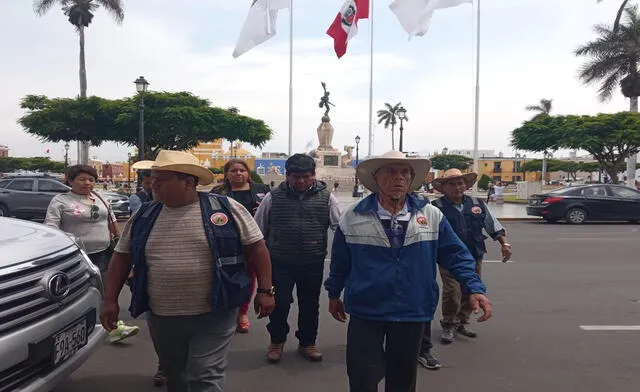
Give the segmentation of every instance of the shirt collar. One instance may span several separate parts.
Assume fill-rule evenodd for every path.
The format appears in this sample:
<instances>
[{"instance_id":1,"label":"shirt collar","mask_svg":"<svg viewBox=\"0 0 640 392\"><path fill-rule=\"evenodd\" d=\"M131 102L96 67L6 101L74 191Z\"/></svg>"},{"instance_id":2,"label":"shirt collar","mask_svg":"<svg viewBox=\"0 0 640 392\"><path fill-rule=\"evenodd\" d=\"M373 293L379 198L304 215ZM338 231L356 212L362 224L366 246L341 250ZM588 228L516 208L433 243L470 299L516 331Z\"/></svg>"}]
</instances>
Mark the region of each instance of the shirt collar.
<instances>
[{"instance_id":1,"label":"shirt collar","mask_svg":"<svg viewBox=\"0 0 640 392\"><path fill-rule=\"evenodd\" d=\"M392 218L394 215L383 207L378 200L376 200L377 204L377 213L380 218ZM406 200L403 207L395 216L397 217L401 217L406 215L409 213L408 208L408 203Z\"/></svg>"}]
</instances>

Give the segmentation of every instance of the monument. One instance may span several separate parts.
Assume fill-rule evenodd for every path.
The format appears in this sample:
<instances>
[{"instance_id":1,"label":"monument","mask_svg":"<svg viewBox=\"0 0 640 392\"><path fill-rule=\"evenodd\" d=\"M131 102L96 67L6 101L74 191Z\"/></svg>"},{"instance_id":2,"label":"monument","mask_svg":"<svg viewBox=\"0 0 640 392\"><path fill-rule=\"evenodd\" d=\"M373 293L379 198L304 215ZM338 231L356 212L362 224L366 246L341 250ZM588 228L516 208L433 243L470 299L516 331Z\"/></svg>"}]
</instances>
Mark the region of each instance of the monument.
<instances>
[{"instance_id":1,"label":"monument","mask_svg":"<svg viewBox=\"0 0 640 392\"><path fill-rule=\"evenodd\" d=\"M317 127L317 132L319 144L316 150L312 151L311 154L316 159L318 167L333 168L341 168L341 153L331 145L334 133L334 129L330 121L329 113L332 106L336 106L329 99L330 93L327 89L326 83L322 82L321 83L324 93L320 99L319 108L324 108L325 111L321 119L321 124Z\"/></svg>"}]
</instances>

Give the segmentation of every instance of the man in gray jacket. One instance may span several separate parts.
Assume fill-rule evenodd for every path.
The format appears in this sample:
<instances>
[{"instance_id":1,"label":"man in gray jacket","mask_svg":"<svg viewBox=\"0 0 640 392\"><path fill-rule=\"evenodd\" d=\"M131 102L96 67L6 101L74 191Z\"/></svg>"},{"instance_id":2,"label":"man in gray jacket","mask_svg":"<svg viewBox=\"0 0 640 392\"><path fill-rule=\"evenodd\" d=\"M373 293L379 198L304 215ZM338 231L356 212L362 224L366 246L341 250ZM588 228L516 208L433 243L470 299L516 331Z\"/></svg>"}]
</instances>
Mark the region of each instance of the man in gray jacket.
<instances>
[{"instance_id":1,"label":"man in gray jacket","mask_svg":"<svg viewBox=\"0 0 640 392\"><path fill-rule=\"evenodd\" d=\"M256 213L255 218L266 239L268 248L271 255L276 308L270 316L270 322L267 327L271 340L267 355L268 362L276 363L281 360L284 346L289 330L287 320L293 297L293 289L296 288L299 309L297 337L299 341L298 350L303 357L314 362L322 361L322 354L316 345L319 311L319 298L323 280L324 262L327 252L327 239L329 226L333 229L339 224L340 213L338 201L323 181L317 181L315 177L315 160L306 154L294 154L285 163L286 180L264 197Z\"/></svg>"}]
</instances>

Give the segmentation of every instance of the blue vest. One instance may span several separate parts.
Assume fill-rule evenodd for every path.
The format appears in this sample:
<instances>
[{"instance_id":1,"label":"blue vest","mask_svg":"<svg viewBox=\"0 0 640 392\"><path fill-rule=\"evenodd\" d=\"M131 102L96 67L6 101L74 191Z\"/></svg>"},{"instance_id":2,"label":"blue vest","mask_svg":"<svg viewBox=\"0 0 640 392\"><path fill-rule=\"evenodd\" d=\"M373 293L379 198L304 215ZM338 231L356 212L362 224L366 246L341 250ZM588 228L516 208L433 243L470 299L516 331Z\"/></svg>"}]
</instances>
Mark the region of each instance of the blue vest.
<instances>
[{"instance_id":1,"label":"blue vest","mask_svg":"<svg viewBox=\"0 0 640 392\"><path fill-rule=\"evenodd\" d=\"M243 247L241 243L228 199L224 196L203 193L199 193L199 200L205 233L214 261L213 276L212 299L211 307L212 311L231 309L238 307L249 299L250 295L251 278L247 269L243 255ZM155 201L143 205L133 218L131 229L131 255L133 262L134 277L129 281L132 294L131 304L129 310L134 318L149 310L149 298L147 290L148 278L148 268L146 260L146 244L155 222L163 207L161 203ZM228 221L211 219L216 214L225 214Z\"/></svg>"},{"instance_id":2,"label":"blue vest","mask_svg":"<svg viewBox=\"0 0 640 392\"><path fill-rule=\"evenodd\" d=\"M481 260L487 252L485 242L486 237L483 233L484 223L486 216L486 205L476 198L464 196L462 213L448 200L445 197L435 200L432 204L441 210L458 236L467 247L476 260ZM475 207L479 207L480 213L475 213L471 210Z\"/></svg>"}]
</instances>

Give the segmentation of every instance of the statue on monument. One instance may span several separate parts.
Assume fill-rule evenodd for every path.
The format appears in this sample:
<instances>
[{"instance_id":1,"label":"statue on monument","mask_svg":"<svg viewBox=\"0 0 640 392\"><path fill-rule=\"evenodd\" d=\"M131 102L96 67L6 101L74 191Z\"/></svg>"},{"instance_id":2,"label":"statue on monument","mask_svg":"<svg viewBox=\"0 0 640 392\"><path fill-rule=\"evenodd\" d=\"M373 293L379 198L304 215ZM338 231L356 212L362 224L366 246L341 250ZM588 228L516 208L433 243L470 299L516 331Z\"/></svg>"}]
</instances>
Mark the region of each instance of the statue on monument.
<instances>
[{"instance_id":1,"label":"statue on monument","mask_svg":"<svg viewBox=\"0 0 640 392\"><path fill-rule=\"evenodd\" d=\"M329 122L329 117L330 105L335 107L335 105L329 101L329 98L330 92L328 91L327 90L325 82L321 82L324 91L324 95L321 98L319 105L320 108L325 108L325 112L323 116L322 121L325 122ZM326 121L325 120L326 117Z\"/></svg>"}]
</instances>

